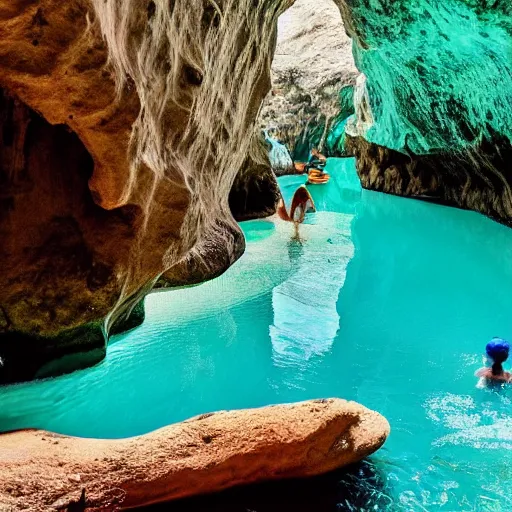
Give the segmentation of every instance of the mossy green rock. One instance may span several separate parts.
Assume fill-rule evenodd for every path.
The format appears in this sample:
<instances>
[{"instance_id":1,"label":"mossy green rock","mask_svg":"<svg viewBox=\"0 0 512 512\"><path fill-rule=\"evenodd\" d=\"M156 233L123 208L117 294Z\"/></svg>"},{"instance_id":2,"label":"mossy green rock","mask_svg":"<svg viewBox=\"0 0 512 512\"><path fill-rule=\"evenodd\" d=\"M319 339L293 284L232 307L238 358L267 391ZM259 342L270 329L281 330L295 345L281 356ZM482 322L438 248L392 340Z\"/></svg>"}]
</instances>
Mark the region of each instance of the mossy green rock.
<instances>
[{"instance_id":1,"label":"mossy green rock","mask_svg":"<svg viewBox=\"0 0 512 512\"><path fill-rule=\"evenodd\" d=\"M38 378L54 377L92 366L103 360L106 354L107 342L103 327L103 322L97 322L64 331L54 336L29 335L25 333L15 332L0 333L0 385L9 383L26 381ZM128 315L124 315L115 321L110 331L110 335L121 334L140 326L145 320L145 300L141 299Z\"/></svg>"},{"instance_id":2,"label":"mossy green rock","mask_svg":"<svg viewBox=\"0 0 512 512\"><path fill-rule=\"evenodd\" d=\"M358 69L366 75L366 85L373 122L363 135L367 141L405 153L424 154L465 149L474 145L484 138L491 139L496 134L512 139L512 3L508 0L378 0L351 0L339 2L347 29L354 38L354 55Z\"/></svg>"}]
</instances>

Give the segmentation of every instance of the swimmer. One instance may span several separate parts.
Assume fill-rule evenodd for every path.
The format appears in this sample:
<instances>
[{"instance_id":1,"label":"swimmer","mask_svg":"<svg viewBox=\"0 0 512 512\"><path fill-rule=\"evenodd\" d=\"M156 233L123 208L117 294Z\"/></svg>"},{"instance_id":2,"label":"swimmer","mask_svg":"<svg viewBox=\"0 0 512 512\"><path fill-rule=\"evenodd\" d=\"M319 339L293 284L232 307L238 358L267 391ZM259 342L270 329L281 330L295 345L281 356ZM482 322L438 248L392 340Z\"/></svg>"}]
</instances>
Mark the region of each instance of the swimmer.
<instances>
[{"instance_id":1,"label":"swimmer","mask_svg":"<svg viewBox=\"0 0 512 512\"><path fill-rule=\"evenodd\" d=\"M509 355L510 346L508 342L500 338L494 338L486 345L486 353L488 357L492 362L492 367L484 367L478 370L475 375L481 378L485 384L502 383L508 383L512 382L512 373L504 371L502 364L506 361Z\"/></svg>"},{"instance_id":2,"label":"swimmer","mask_svg":"<svg viewBox=\"0 0 512 512\"><path fill-rule=\"evenodd\" d=\"M313 199L305 186L302 185L295 191L289 213L287 212L285 203L282 197L281 198L278 205L277 212L278 216L283 220L289 222L293 222L295 229L295 239L300 239L299 234L299 225L304 222L306 213L310 211L316 211Z\"/></svg>"}]
</instances>

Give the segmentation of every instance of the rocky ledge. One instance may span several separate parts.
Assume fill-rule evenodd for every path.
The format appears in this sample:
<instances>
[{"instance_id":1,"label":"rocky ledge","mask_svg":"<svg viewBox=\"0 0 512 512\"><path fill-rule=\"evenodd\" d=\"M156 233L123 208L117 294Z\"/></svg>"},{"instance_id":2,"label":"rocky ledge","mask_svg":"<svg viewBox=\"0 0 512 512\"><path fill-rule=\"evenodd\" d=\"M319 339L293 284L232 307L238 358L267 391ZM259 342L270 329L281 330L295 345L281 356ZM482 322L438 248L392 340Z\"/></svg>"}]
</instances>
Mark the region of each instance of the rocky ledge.
<instances>
[{"instance_id":1,"label":"rocky ledge","mask_svg":"<svg viewBox=\"0 0 512 512\"><path fill-rule=\"evenodd\" d=\"M198 494L210 493L238 485L278 479L306 477L321 474L361 460L381 447L389 434L389 424L383 416L356 403L338 399L327 399L247 410L206 414L143 436L119 440L105 440L73 438L35 430L12 432L0 436L0 510L28 510L35 512L82 509L93 511L115 510L143 506Z\"/></svg>"}]
</instances>

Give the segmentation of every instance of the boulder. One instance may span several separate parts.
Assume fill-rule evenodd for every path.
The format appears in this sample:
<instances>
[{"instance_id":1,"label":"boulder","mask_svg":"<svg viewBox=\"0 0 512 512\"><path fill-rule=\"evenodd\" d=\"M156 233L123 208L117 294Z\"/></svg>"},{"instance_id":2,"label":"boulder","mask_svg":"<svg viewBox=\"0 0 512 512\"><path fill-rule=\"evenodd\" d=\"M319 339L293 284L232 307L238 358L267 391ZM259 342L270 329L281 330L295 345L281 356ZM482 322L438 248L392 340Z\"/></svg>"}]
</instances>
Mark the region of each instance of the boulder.
<instances>
[{"instance_id":1,"label":"boulder","mask_svg":"<svg viewBox=\"0 0 512 512\"><path fill-rule=\"evenodd\" d=\"M33 512L55 512L85 502L88 511L109 511L148 505L194 495L214 492L238 485L288 478L299 478L322 474L363 459L381 447L389 433L389 424L381 415L356 403L337 399L329 399L255 409L206 414L140 437L118 440L102 440L73 438L35 430L13 432L0 435L0 503L9 510L29 510Z\"/></svg>"}]
</instances>

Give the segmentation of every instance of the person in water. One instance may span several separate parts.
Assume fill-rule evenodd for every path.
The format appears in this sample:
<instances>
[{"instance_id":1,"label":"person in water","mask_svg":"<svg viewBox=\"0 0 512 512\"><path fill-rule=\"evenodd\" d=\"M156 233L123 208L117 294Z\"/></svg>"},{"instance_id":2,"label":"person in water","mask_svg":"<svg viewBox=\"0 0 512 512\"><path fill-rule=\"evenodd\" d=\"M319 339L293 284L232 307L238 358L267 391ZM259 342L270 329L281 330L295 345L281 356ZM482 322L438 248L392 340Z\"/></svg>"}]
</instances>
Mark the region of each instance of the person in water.
<instances>
[{"instance_id":1,"label":"person in water","mask_svg":"<svg viewBox=\"0 0 512 512\"><path fill-rule=\"evenodd\" d=\"M295 192L291 204L290 211L288 212L283 198L281 197L278 204L277 213L282 220L289 222L293 222L295 229L295 239L300 240L299 233L299 225L304 222L306 213L310 211L316 211L313 199L305 186L301 185Z\"/></svg>"},{"instance_id":2,"label":"person in water","mask_svg":"<svg viewBox=\"0 0 512 512\"><path fill-rule=\"evenodd\" d=\"M308 160L306 168L308 171L312 169L317 169L323 172L326 165L327 160L325 156L320 153L315 147L311 151L310 156Z\"/></svg>"},{"instance_id":3,"label":"person in water","mask_svg":"<svg viewBox=\"0 0 512 512\"><path fill-rule=\"evenodd\" d=\"M496 383L508 383L512 382L512 373L504 371L502 364L508 359L510 347L508 342L500 338L493 338L486 346L486 353L488 357L492 362L492 367L483 367L476 372L476 376L484 380L487 384Z\"/></svg>"}]
</instances>

